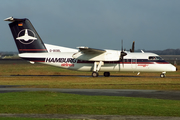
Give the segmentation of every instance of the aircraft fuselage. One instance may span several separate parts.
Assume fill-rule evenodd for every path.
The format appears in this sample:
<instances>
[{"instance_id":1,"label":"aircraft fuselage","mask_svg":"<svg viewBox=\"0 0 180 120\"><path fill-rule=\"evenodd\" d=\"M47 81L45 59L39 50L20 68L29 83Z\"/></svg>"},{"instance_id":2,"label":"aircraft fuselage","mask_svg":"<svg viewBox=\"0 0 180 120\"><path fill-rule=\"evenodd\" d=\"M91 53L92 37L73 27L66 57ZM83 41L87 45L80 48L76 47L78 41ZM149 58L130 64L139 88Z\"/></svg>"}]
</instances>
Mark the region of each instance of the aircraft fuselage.
<instances>
[{"instance_id":1,"label":"aircraft fuselage","mask_svg":"<svg viewBox=\"0 0 180 120\"><path fill-rule=\"evenodd\" d=\"M123 61L119 60L115 61L103 61L103 65L101 67L99 71L128 71L147 72L169 72L176 71L176 67L166 61L162 59L157 55L153 53L128 53L128 55L124 57L124 59ZM35 62L39 62L44 64L51 65L59 67L73 70L88 71L93 71L94 62L96 62L97 61L93 61L79 60L72 57L74 53L75 52L62 52L64 53L59 52L57 53L25 53L19 54L20 57L27 60ZM159 59L154 59L151 57L159 57Z\"/></svg>"}]
</instances>

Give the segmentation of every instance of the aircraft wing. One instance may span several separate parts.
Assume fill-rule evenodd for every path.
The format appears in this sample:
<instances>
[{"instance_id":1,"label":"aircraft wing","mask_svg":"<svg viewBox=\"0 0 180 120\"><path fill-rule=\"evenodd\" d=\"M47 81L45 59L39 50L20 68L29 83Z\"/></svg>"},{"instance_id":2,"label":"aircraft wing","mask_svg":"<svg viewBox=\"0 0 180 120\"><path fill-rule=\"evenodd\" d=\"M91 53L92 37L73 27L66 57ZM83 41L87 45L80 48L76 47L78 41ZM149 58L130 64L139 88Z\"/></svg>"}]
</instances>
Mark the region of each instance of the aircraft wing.
<instances>
[{"instance_id":1,"label":"aircraft wing","mask_svg":"<svg viewBox=\"0 0 180 120\"><path fill-rule=\"evenodd\" d=\"M86 47L77 47L79 48L79 52L75 53L72 57L80 60L93 61L104 61L105 59L105 53L108 51L101 49L97 49Z\"/></svg>"},{"instance_id":2,"label":"aircraft wing","mask_svg":"<svg viewBox=\"0 0 180 120\"><path fill-rule=\"evenodd\" d=\"M87 47L77 47L79 48L79 52L81 52L89 54L101 54L106 52L106 50L100 49L91 48Z\"/></svg>"}]
</instances>

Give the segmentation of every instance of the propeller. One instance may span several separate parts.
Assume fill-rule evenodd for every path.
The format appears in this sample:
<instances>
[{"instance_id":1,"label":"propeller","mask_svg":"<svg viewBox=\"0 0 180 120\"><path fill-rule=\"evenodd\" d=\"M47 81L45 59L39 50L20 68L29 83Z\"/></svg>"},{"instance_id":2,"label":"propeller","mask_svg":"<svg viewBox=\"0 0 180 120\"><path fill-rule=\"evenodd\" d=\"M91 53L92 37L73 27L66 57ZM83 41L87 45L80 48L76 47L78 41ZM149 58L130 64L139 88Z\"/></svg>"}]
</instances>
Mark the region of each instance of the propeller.
<instances>
[{"instance_id":1,"label":"propeller","mask_svg":"<svg viewBox=\"0 0 180 120\"><path fill-rule=\"evenodd\" d=\"M121 42L121 49L120 56L120 60L122 60L123 68L124 66L124 56L128 55L126 54L128 53L124 52L123 47L123 39Z\"/></svg>"},{"instance_id":2,"label":"propeller","mask_svg":"<svg viewBox=\"0 0 180 120\"><path fill-rule=\"evenodd\" d=\"M135 46L135 41L133 41L132 45L132 49L130 49L130 52L134 52L134 47L135 49L134 44Z\"/></svg>"}]
</instances>

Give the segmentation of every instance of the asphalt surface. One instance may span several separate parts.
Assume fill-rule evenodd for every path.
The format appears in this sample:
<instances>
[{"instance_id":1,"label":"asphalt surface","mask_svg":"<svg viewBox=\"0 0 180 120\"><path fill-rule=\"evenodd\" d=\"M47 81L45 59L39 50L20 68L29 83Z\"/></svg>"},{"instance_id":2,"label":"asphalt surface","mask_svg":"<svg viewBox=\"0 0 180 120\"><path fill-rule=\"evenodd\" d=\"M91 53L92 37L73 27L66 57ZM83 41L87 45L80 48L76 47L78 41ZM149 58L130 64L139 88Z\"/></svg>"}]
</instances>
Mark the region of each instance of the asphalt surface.
<instances>
[{"instance_id":1,"label":"asphalt surface","mask_svg":"<svg viewBox=\"0 0 180 120\"><path fill-rule=\"evenodd\" d=\"M41 77L39 76L46 77L70 77L68 76L73 77L71 76L78 77L93 77L90 75L9 75L5 76L2 77L6 77L21 77L19 76L24 77ZM148 78L146 77L151 78L160 78L160 73L159 76L144 76L138 75L134 74L136 75L112 75L109 77L121 77L136 78ZM166 76L166 78L180 78L180 76ZM105 77L103 75L99 75L98 77Z\"/></svg>"},{"instance_id":2,"label":"asphalt surface","mask_svg":"<svg viewBox=\"0 0 180 120\"><path fill-rule=\"evenodd\" d=\"M14 92L31 91L51 91L56 92L67 93L83 95L88 95L92 96L96 95L101 96L117 96L134 97L150 98L161 99L179 100L180 100L180 91L167 91L149 90L143 90L119 89L68 89L50 88L16 88L19 86L14 86L0 85L0 93Z\"/></svg>"},{"instance_id":3,"label":"asphalt surface","mask_svg":"<svg viewBox=\"0 0 180 120\"><path fill-rule=\"evenodd\" d=\"M80 120L180 120L180 117L163 117L147 116L130 116L114 115L67 115L51 114L0 114L0 117L19 117L28 118L26 117L33 118L47 118L45 119L49 118L56 119L54 118L59 119L70 119L75 120L73 119Z\"/></svg>"}]
</instances>

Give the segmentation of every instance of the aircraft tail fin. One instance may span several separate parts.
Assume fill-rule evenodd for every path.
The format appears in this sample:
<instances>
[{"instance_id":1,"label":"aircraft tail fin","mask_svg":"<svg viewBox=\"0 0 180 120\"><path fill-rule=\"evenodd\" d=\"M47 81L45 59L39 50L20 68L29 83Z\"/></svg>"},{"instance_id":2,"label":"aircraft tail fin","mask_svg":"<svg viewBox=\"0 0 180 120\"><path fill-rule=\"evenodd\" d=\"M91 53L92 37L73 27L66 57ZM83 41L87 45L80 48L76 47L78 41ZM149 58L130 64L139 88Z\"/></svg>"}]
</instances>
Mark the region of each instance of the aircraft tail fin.
<instances>
[{"instance_id":1,"label":"aircraft tail fin","mask_svg":"<svg viewBox=\"0 0 180 120\"><path fill-rule=\"evenodd\" d=\"M10 21L9 26L13 35L13 37L17 46L19 53L38 53L47 52L47 50L43 42L33 26L29 20L25 18L23 19L19 19L11 17L8 18L4 20L6 21Z\"/></svg>"}]
</instances>

